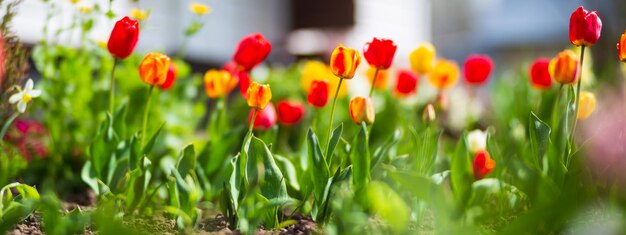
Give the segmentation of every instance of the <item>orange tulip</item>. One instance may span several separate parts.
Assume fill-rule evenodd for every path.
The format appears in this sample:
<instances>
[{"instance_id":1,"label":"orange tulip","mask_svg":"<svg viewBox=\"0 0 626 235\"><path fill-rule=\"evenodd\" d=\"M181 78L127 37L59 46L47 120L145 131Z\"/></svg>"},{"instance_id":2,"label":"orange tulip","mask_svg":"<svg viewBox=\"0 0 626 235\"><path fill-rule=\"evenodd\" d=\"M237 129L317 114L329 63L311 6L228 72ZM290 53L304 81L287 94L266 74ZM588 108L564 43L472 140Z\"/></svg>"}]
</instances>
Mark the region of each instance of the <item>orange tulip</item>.
<instances>
[{"instance_id":1,"label":"orange tulip","mask_svg":"<svg viewBox=\"0 0 626 235\"><path fill-rule=\"evenodd\" d=\"M206 93L208 97L213 98L221 97L229 94L236 86L238 82L238 79L232 76L228 71L224 70L217 70L213 69L206 72L204 76L205 88Z\"/></svg>"},{"instance_id":2,"label":"orange tulip","mask_svg":"<svg viewBox=\"0 0 626 235\"><path fill-rule=\"evenodd\" d=\"M354 77L355 71L359 64L361 60L361 56L357 50L353 48L345 47L341 44L332 52L330 64L332 73L336 76L345 79L350 79Z\"/></svg>"},{"instance_id":3,"label":"orange tulip","mask_svg":"<svg viewBox=\"0 0 626 235\"><path fill-rule=\"evenodd\" d=\"M621 62L626 62L626 29L625 31L621 36L619 42L620 43L617 43L618 56Z\"/></svg>"},{"instance_id":4,"label":"orange tulip","mask_svg":"<svg viewBox=\"0 0 626 235\"><path fill-rule=\"evenodd\" d=\"M168 56L158 53L150 52L144 57L139 66L139 73L142 80L147 83L151 85L162 85L166 80L168 71L170 64L170 59Z\"/></svg>"},{"instance_id":5,"label":"orange tulip","mask_svg":"<svg viewBox=\"0 0 626 235\"><path fill-rule=\"evenodd\" d=\"M551 76L557 83L562 84L572 84L576 81L579 70L578 67L579 60L574 52L570 50L564 50L551 60L548 68Z\"/></svg>"},{"instance_id":6,"label":"orange tulip","mask_svg":"<svg viewBox=\"0 0 626 235\"><path fill-rule=\"evenodd\" d=\"M375 80L375 84L373 84L374 87L378 89L382 89L386 88L387 84L388 77L389 71L387 70L379 70L377 76ZM376 72L376 67L370 67L367 71L367 76L370 83L371 84L374 80L374 75Z\"/></svg>"},{"instance_id":7,"label":"orange tulip","mask_svg":"<svg viewBox=\"0 0 626 235\"><path fill-rule=\"evenodd\" d=\"M457 83L459 75L459 68L456 62L450 60L440 59L436 64L430 74L428 78L431 85L437 89L444 90L451 87Z\"/></svg>"},{"instance_id":8,"label":"orange tulip","mask_svg":"<svg viewBox=\"0 0 626 235\"><path fill-rule=\"evenodd\" d=\"M248 88L246 95L246 99L249 107L254 108L260 109L264 109L271 99L272 97L270 86L266 84L260 84L256 82L252 82Z\"/></svg>"},{"instance_id":9,"label":"orange tulip","mask_svg":"<svg viewBox=\"0 0 626 235\"><path fill-rule=\"evenodd\" d=\"M364 122L369 125L374 123L375 117L375 112L373 104L369 97L363 97L357 96L350 101L349 106L350 116L355 124L360 125L361 122Z\"/></svg>"}]
</instances>

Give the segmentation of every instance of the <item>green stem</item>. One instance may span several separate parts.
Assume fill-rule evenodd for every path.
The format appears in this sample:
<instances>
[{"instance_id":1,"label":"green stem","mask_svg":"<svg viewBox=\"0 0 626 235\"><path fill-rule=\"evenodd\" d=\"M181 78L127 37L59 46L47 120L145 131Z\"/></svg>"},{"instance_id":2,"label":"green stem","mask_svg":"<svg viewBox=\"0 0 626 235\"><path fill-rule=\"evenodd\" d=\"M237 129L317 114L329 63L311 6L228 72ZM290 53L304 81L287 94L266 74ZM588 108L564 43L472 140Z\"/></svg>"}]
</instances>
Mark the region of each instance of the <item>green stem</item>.
<instances>
[{"instance_id":1,"label":"green stem","mask_svg":"<svg viewBox=\"0 0 626 235\"><path fill-rule=\"evenodd\" d=\"M583 64L585 49L585 45L581 46L580 60L580 64L578 70L579 71L577 84L575 96L575 102L574 119L573 128L571 129L569 141L572 146L574 143L574 136L577 124L577 117L579 109L580 90L582 77L583 69Z\"/></svg>"},{"instance_id":2,"label":"green stem","mask_svg":"<svg viewBox=\"0 0 626 235\"><path fill-rule=\"evenodd\" d=\"M333 122L334 112L338 95L340 88L344 79L340 77L340 80L336 89L335 95L334 96L333 103L331 108L330 119L328 126L329 126L327 135L326 144L324 152L325 153L327 152L330 142L330 140L332 132Z\"/></svg>"},{"instance_id":3,"label":"green stem","mask_svg":"<svg viewBox=\"0 0 626 235\"><path fill-rule=\"evenodd\" d=\"M109 110L112 116L113 116L114 108L114 100L115 98L114 93L115 77L114 79L115 70L119 60L118 58L114 57L114 61L113 66L111 71L110 82L109 101Z\"/></svg>"},{"instance_id":4,"label":"green stem","mask_svg":"<svg viewBox=\"0 0 626 235\"><path fill-rule=\"evenodd\" d=\"M139 145L143 148L145 143L145 139L148 134L147 127L147 122L149 111L150 111L152 94L155 86L153 85L151 86L150 87L148 93L148 98L143 118L142 130L141 145Z\"/></svg>"},{"instance_id":5,"label":"green stem","mask_svg":"<svg viewBox=\"0 0 626 235\"><path fill-rule=\"evenodd\" d=\"M258 113L256 108L254 108L253 111L252 119L250 121L248 132L246 136L248 136L252 135L252 133L254 125L257 115L257 113Z\"/></svg>"},{"instance_id":6,"label":"green stem","mask_svg":"<svg viewBox=\"0 0 626 235\"><path fill-rule=\"evenodd\" d=\"M560 102L560 100L562 92L563 84L561 84L557 92L557 95L554 106L553 105L552 116L552 129L555 130L558 128L558 123L557 112Z\"/></svg>"},{"instance_id":7,"label":"green stem","mask_svg":"<svg viewBox=\"0 0 626 235\"><path fill-rule=\"evenodd\" d=\"M14 112L6 121L1 130L0 131L0 143L4 142L4 137L9 128L14 121L19 115L19 113L18 112Z\"/></svg>"},{"instance_id":8,"label":"green stem","mask_svg":"<svg viewBox=\"0 0 626 235\"><path fill-rule=\"evenodd\" d=\"M373 80L371 86L368 97L372 97L373 92L375 88L376 84L377 76L378 78L379 69L380 68L376 67Z\"/></svg>"}]
</instances>

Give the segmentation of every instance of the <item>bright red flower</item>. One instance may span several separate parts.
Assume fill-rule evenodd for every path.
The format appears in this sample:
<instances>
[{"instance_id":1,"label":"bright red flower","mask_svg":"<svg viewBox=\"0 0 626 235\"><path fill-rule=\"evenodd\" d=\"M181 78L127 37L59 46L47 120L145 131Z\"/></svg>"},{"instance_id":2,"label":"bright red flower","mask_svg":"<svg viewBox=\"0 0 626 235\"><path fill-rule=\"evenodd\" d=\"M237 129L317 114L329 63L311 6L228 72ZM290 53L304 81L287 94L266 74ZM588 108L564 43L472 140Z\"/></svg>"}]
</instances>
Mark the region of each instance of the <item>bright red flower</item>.
<instances>
[{"instance_id":1,"label":"bright red flower","mask_svg":"<svg viewBox=\"0 0 626 235\"><path fill-rule=\"evenodd\" d=\"M168 69L166 79L164 83L160 85L159 86L160 89L165 90L169 90L173 85L174 84L177 77L177 71L174 63L170 63L170 65Z\"/></svg>"},{"instance_id":2,"label":"bright red flower","mask_svg":"<svg viewBox=\"0 0 626 235\"><path fill-rule=\"evenodd\" d=\"M395 88L395 93L400 96L407 96L412 94L416 92L417 86L419 79L418 75L409 70L400 70L397 76L397 80Z\"/></svg>"},{"instance_id":3,"label":"bright red flower","mask_svg":"<svg viewBox=\"0 0 626 235\"><path fill-rule=\"evenodd\" d=\"M139 35L139 25L138 21L132 19L127 16L120 20L117 21L112 31L108 42L107 47L110 53L115 57L119 59L123 59L129 56L133 51L138 41Z\"/></svg>"},{"instance_id":4,"label":"bright red flower","mask_svg":"<svg viewBox=\"0 0 626 235\"><path fill-rule=\"evenodd\" d=\"M488 152L484 150L479 150L476 154L474 159L473 162L473 171L475 179L478 180L482 179L487 175L492 172L496 165L496 162L492 159L491 158Z\"/></svg>"},{"instance_id":5,"label":"bright red flower","mask_svg":"<svg viewBox=\"0 0 626 235\"><path fill-rule=\"evenodd\" d=\"M550 60L546 58L537 58L532 64L530 68L530 72L529 76L531 84L535 89L543 90L547 90L551 88L552 84L552 80L549 71L548 67L549 67Z\"/></svg>"},{"instance_id":6,"label":"bright red flower","mask_svg":"<svg viewBox=\"0 0 626 235\"><path fill-rule=\"evenodd\" d=\"M572 44L578 46L590 46L596 43L600 36L602 26L602 22L598 15L596 11L589 12L580 5L572 14L570 18L569 33L569 38Z\"/></svg>"},{"instance_id":7,"label":"bright red flower","mask_svg":"<svg viewBox=\"0 0 626 235\"><path fill-rule=\"evenodd\" d=\"M311 88L309 93L307 97L307 100L310 105L317 108L323 108L327 103L329 98L329 94L328 83L326 80L316 80L311 83Z\"/></svg>"},{"instance_id":8,"label":"bright red flower","mask_svg":"<svg viewBox=\"0 0 626 235\"><path fill-rule=\"evenodd\" d=\"M466 60L463 67L463 72L465 80L468 84L475 85L480 85L485 83L489 77L493 69L493 62L489 56L485 55L470 55Z\"/></svg>"},{"instance_id":9,"label":"bright red flower","mask_svg":"<svg viewBox=\"0 0 626 235\"><path fill-rule=\"evenodd\" d=\"M364 47L364 56L368 63L373 67L380 69L387 69L391 66L397 47L392 40L388 39L383 39L373 38L371 42L367 42Z\"/></svg>"},{"instance_id":10,"label":"bright red flower","mask_svg":"<svg viewBox=\"0 0 626 235\"><path fill-rule=\"evenodd\" d=\"M274 126L277 120L277 116L275 108L273 104L272 103L268 103L266 107L263 109L257 109L257 114L253 127L256 130L265 130L269 129L273 126ZM248 121L248 125L250 123L253 115L253 109L251 109L249 113Z\"/></svg>"},{"instance_id":11,"label":"bright red flower","mask_svg":"<svg viewBox=\"0 0 626 235\"><path fill-rule=\"evenodd\" d=\"M271 51L271 44L259 33L254 33L256 34L249 35L245 37L240 41L233 57L233 60L240 66L242 70L246 71L250 71L254 67L263 61Z\"/></svg>"},{"instance_id":12,"label":"bright red flower","mask_svg":"<svg viewBox=\"0 0 626 235\"><path fill-rule=\"evenodd\" d=\"M292 125L296 124L304 117L305 111L305 106L300 102L296 101L282 100L277 104L278 112L278 118L281 124L286 125Z\"/></svg>"},{"instance_id":13,"label":"bright red flower","mask_svg":"<svg viewBox=\"0 0 626 235\"><path fill-rule=\"evenodd\" d=\"M248 73L248 72L239 69L236 62L232 61L230 61L223 65L222 69L227 71L231 73L231 76L233 76L233 78L237 78L239 82L239 89L241 94L245 97L246 93L251 81L250 77Z\"/></svg>"}]
</instances>

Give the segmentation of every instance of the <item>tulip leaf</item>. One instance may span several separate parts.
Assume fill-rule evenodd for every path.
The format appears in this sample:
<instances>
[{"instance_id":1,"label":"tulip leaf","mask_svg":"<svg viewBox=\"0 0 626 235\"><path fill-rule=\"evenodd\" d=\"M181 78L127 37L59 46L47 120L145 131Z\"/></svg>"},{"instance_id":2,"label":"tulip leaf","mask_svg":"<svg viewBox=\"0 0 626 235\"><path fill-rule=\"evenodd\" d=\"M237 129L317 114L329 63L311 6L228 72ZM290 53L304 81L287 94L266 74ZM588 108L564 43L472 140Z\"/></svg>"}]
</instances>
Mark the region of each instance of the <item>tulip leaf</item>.
<instances>
[{"instance_id":1,"label":"tulip leaf","mask_svg":"<svg viewBox=\"0 0 626 235\"><path fill-rule=\"evenodd\" d=\"M541 169L539 164L542 160L544 156L547 151L550 139L551 128L547 124L541 120L535 114L531 112L529 119L529 128L530 142L532 154L530 159L530 163L538 169Z\"/></svg>"},{"instance_id":2,"label":"tulip leaf","mask_svg":"<svg viewBox=\"0 0 626 235\"><path fill-rule=\"evenodd\" d=\"M386 184L378 181L374 181L367 185L366 195L367 194L368 207L378 215L388 224L389 224L394 234L403 234L407 228L411 211L404 201L402 197Z\"/></svg>"},{"instance_id":3,"label":"tulip leaf","mask_svg":"<svg viewBox=\"0 0 626 235\"><path fill-rule=\"evenodd\" d=\"M371 161L370 156L368 145L368 141L367 126L362 121L360 130L354 140L352 146L350 153L350 158L352 163L353 177L353 183L358 190L363 187L369 182L370 178Z\"/></svg>"},{"instance_id":4,"label":"tulip leaf","mask_svg":"<svg viewBox=\"0 0 626 235\"><path fill-rule=\"evenodd\" d=\"M178 171L181 176L185 176L190 173L194 169L195 169L196 160L196 156L193 144L188 144L190 145L185 146L182 151L178 161L177 167Z\"/></svg>"},{"instance_id":5,"label":"tulip leaf","mask_svg":"<svg viewBox=\"0 0 626 235\"><path fill-rule=\"evenodd\" d=\"M311 174L311 179L313 184L315 201L318 205L322 203L325 196L324 192L327 184L330 177L330 172L327 164L322 154L319 143L317 137L311 128L309 128L307 136L309 163L308 165L309 167L307 171Z\"/></svg>"},{"instance_id":6,"label":"tulip leaf","mask_svg":"<svg viewBox=\"0 0 626 235\"><path fill-rule=\"evenodd\" d=\"M129 157L128 166L131 171L137 168L139 164L140 154L140 147L139 134L141 133L137 132L130 140L130 147L129 151L130 151Z\"/></svg>"},{"instance_id":7,"label":"tulip leaf","mask_svg":"<svg viewBox=\"0 0 626 235\"><path fill-rule=\"evenodd\" d=\"M288 159L277 154L273 154L274 159L276 162L281 171L285 177L285 179L290 187L296 191L300 191L300 185L298 181L297 172L297 171L293 163Z\"/></svg>"},{"instance_id":8,"label":"tulip leaf","mask_svg":"<svg viewBox=\"0 0 626 235\"><path fill-rule=\"evenodd\" d=\"M284 177L267 146L265 144L260 138L253 137L251 142L249 156L249 160L248 164L252 163L256 166L262 167L264 175L260 176L263 180L260 185L261 194L268 199L285 197L287 196L286 185Z\"/></svg>"},{"instance_id":9,"label":"tulip leaf","mask_svg":"<svg viewBox=\"0 0 626 235\"><path fill-rule=\"evenodd\" d=\"M156 143L158 137L160 133L165 125L165 123L162 123L155 133L152 136L145 146L143 146L142 153L144 155L146 155L151 152L153 148ZM147 135L149 133L144 132L143 135Z\"/></svg>"},{"instance_id":10,"label":"tulip leaf","mask_svg":"<svg viewBox=\"0 0 626 235\"><path fill-rule=\"evenodd\" d=\"M92 165L91 161L86 161L81 171L81 179L93 190L96 195L100 195L99 187L98 185L97 174L95 170Z\"/></svg>"},{"instance_id":11,"label":"tulip leaf","mask_svg":"<svg viewBox=\"0 0 626 235\"><path fill-rule=\"evenodd\" d=\"M331 136L330 141L328 144L327 152L325 153L326 163L331 164L335 149L339 141L343 131L343 124L342 122L339 126L334 129Z\"/></svg>"},{"instance_id":12,"label":"tulip leaf","mask_svg":"<svg viewBox=\"0 0 626 235\"><path fill-rule=\"evenodd\" d=\"M455 153L451 160L451 165L450 170L452 187L457 201L463 205L466 203L469 198L472 183L475 177L473 176L468 148L466 140L466 136L465 132L459 140L456 148Z\"/></svg>"},{"instance_id":13,"label":"tulip leaf","mask_svg":"<svg viewBox=\"0 0 626 235\"><path fill-rule=\"evenodd\" d=\"M388 138L380 147L376 149L372 157L372 162L371 166L372 172L376 167L387 155L390 149L396 144L397 144L400 138L400 131L396 130L391 137Z\"/></svg>"},{"instance_id":14,"label":"tulip leaf","mask_svg":"<svg viewBox=\"0 0 626 235\"><path fill-rule=\"evenodd\" d=\"M90 157L95 171L98 178L103 179L107 179L106 172L109 171L105 168L109 165L109 161L114 157L117 145L114 136L112 126L112 119L110 114L107 114L106 120L102 123L96 136L89 149Z\"/></svg>"}]
</instances>

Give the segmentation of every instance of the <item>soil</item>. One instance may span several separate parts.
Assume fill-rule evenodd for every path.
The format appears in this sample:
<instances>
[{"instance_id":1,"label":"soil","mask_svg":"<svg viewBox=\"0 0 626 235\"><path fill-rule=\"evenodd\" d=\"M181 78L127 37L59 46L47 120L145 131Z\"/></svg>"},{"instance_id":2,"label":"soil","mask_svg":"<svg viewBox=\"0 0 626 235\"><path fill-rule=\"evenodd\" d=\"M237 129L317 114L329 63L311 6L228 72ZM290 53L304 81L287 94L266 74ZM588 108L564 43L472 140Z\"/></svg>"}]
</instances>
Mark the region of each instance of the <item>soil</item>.
<instances>
[{"instance_id":1,"label":"soil","mask_svg":"<svg viewBox=\"0 0 626 235\"><path fill-rule=\"evenodd\" d=\"M153 218L137 218L124 224L137 228L142 228L141 234L178 234L181 232L176 229L175 221L161 216L157 216ZM315 232L317 227L315 223L311 218L298 215L289 218L296 222L284 228L276 229L259 229L256 234L295 234L299 235L306 234L311 234ZM220 214L212 218L205 218L200 224L196 230L192 231L193 234L216 234L221 235L242 234L238 231L229 230L227 220ZM37 213L33 213L7 234L11 235L34 234L32 235L43 234L41 216ZM84 234L94 234L98 231L91 231L88 226ZM77 203L66 203L66 205L75 206Z\"/></svg>"}]
</instances>

